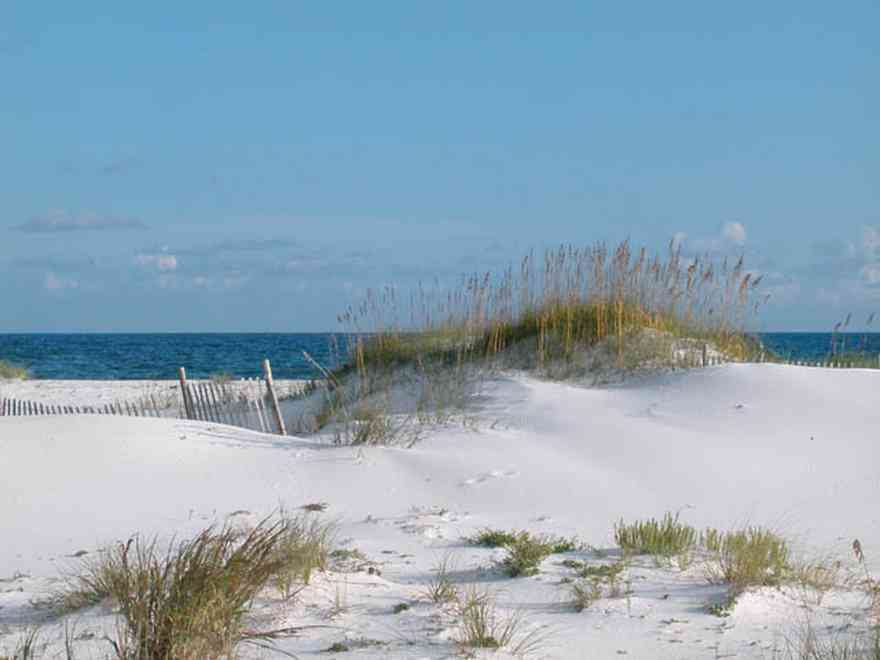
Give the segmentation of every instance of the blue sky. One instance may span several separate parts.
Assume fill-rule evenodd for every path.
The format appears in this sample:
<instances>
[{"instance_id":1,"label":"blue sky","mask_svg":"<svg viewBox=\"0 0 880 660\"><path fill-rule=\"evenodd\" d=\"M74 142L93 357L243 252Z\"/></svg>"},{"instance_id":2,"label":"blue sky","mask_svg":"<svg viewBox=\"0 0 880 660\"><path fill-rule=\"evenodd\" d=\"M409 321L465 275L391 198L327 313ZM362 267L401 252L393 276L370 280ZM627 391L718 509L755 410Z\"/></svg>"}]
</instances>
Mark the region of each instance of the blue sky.
<instances>
[{"instance_id":1,"label":"blue sky","mask_svg":"<svg viewBox=\"0 0 880 660\"><path fill-rule=\"evenodd\" d=\"M880 7L875 1L828 2L516 3L512 2L252 3L33 3L13 0L0 6L0 331L317 331L337 329L336 316L369 287L453 278L461 272L502 267L532 247L626 239L659 250L676 235L686 252L743 253L772 297L757 326L769 330L827 330L850 311L857 321L880 309L880 54L877 43Z\"/></svg>"}]
</instances>

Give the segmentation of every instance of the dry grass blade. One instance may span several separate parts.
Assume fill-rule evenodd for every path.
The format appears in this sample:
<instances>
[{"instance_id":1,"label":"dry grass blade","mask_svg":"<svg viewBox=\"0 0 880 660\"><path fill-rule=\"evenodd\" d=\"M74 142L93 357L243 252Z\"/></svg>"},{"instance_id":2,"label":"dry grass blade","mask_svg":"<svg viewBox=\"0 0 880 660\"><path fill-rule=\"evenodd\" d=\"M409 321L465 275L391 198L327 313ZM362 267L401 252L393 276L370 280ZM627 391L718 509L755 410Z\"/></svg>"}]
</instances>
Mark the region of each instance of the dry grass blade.
<instances>
[{"instance_id":1,"label":"dry grass blade","mask_svg":"<svg viewBox=\"0 0 880 660\"><path fill-rule=\"evenodd\" d=\"M493 649L503 649L515 656L523 657L538 652L546 640L540 629L525 630L525 621L522 613L518 611L505 615L499 612L495 596L490 591L474 587L470 587L464 591L458 603L458 614L460 618L460 626L456 642L464 648Z\"/></svg>"}]
</instances>

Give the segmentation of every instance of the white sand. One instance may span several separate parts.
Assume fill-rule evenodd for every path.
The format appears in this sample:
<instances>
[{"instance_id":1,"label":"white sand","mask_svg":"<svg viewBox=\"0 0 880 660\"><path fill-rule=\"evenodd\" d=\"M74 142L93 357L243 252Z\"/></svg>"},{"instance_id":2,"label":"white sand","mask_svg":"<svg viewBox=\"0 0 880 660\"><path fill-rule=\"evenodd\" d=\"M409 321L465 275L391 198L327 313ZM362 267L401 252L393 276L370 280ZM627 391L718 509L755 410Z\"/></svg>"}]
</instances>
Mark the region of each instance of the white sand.
<instances>
[{"instance_id":1,"label":"white sand","mask_svg":"<svg viewBox=\"0 0 880 660\"><path fill-rule=\"evenodd\" d=\"M29 603L50 591L61 567L71 565L70 555L139 533L188 534L232 515L253 520L277 507L327 501L329 515L338 518L345 547L356 547L378 566L382 575L332 572L321 576L291 605L269 593L257 603L255 626L328 625L277 643L299 657L315 657L336 641L364 637L389 643L351 652L351 657L456 658L454 614L418 598L432 567L443 554L453 553L459 580L492 587L505 611L520 610L530 626L549 626L539 658L770 658L806 615L840 629L856 630L865 622L865 603L852 593L830 593L820 606L789 590L762 589L747 593L727 619L707 614L705 605L722 597L724 586L709 584L700 564L683 571L638 558L627 572L633 593L627 598L604 598L580 614L567 606L560 555L546 560L538 577L509 579L492 565L503 551L468 547L460 538L484 526L577 536L594 547L613 550L613 523L678 511L694 526L772 525L792 540L799 554L838 556L846 569L857 569L849 545L859 537L874 575L880 574L880 444L880 372L765 365L730 365L660 377L616 389L584 389L520 378L498 381L479 410L482 430L444 429L411 448L336 448L301 439L262 435L230 427L172 420L114 417L0 418L0 521L0 654L15 643L20 627L43 616ZM113 614L99 608L77 615L79 632L114 633ZM83 657L103 657L110 647L98 638L76 642ZM268 652L243 646L244 657L274 657ZM333 616L334 600L341 592L348 609ZM46 638L60 637L61 623L47 626ZM412 602L411 610L393 615L393 605ZM601 562L586 551L567 556Z\"/></svg>"}]
</instances>

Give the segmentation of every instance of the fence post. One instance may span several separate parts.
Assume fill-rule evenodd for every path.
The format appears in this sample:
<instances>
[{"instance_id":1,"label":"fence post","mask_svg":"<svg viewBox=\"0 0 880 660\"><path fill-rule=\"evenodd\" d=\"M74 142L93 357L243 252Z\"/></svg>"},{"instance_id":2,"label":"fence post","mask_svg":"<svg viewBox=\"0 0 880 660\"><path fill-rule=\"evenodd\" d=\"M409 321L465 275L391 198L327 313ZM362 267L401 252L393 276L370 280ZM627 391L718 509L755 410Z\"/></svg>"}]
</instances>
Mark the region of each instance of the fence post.
<instances>
[{"instance_id":1,"label":"fence post","mask_svg":"<svg viewBox=\"0 0 880 660\"><path fill-rule=\"evenodd\" d=\"M181 390L181 394L183 398L184 406L187 419L194 419L194 416L192 407L192 403L188 395L188 388L186 376L186 372L184 367L179 367L179 379Z\"/></svg>"},{"instance_id":2,"label":"fence post","mask_svg":"<svg viewBox=\"0 0 880 660\"><path fill-rule=\"evenodd\" d=\"M708 367L708 345L704 342L702 346L702 367Z\"/></svg>"},{"instance_id":3,"label":"fence post","mask_svg":"<svg viewBox=\"0 0 880 660\"><path fill-rule=\"evenodd\" d=\"M269 394L278 431L280 435L287 435L283 418L281 413L277 396L275 391L270 362L267 358L263 360L263 369L267 387Z\"/></svg>"}]
</instances>

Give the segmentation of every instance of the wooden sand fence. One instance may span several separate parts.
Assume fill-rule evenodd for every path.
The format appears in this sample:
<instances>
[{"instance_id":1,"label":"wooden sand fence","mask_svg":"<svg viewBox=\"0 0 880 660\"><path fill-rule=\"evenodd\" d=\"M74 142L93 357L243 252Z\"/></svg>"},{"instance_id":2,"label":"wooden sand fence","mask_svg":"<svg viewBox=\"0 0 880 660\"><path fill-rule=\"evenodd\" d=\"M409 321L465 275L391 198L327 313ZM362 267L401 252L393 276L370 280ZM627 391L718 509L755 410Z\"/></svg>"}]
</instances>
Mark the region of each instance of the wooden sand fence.
<instances>
[{"instance_id":1,"label":"wooden sand fence","mask_svg":"<svg viewBox=\"0 0 880 660\"><path fill-rule=\"evenodd\" d=\"M97 406L59 405L23 400L10 397L0 398L0 416L32 416L92 414L163 418L178 418L226 424L266 433L287 435L286 424L281 410L269 360L263 360L263 379L252 379L242 382L191 381L187 379L185 368L181 367L178 372L180 398L176 405L161 402L152 394L133 402L115 402Z\"/></svg>"}]
</instances>

